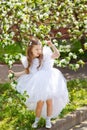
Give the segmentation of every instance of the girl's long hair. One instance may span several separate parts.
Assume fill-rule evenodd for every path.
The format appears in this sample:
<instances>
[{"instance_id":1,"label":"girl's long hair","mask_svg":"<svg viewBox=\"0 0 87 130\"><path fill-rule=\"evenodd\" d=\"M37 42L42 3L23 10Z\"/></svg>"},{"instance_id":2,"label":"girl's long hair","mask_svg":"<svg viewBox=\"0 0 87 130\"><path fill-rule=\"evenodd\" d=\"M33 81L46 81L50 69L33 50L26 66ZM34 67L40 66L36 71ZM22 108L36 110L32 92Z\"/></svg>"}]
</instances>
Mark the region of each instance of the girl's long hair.
<instances>
[{"instance_id":1,"label":"girl's long hair","mask_svg":"<svg viewBox=\"0 0 87 130\"><path fill-rule=\"evenodd\" d=\"M31 38L30 43L27 48L26 54L28 62L28 68L27 66L26 70L27 75L30 71L29 69L32 64L33 58L32 49L34 45L40 45L41 44L39 40L34 38L35 39L32 39ZM41 65L43 57L43 54L40 54L38 58L39 60L39 64L37 68L38 69Z\"/></svg>"}]
</instances>

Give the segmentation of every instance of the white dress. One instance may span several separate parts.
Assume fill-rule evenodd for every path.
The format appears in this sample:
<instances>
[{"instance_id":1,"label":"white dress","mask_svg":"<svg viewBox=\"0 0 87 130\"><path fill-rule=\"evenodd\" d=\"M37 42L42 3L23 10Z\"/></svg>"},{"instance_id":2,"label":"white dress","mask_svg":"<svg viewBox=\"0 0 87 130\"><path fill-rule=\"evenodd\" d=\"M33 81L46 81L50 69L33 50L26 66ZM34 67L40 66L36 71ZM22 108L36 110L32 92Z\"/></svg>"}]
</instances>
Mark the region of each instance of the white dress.
<instances>
[{"instance_id":1,"label":"white dress","mask_svg":"<svg viewBox=\"0 0 87 130\"><path fill-rule=\"evenodd\" d=\"M17 91L22 94L23 94L25 90L26 92L29 96L29 98L27 98L25 103L29 110L34 110L36 109L36 105L39 100L46 101L48 99L52 99L53 106L53 110L52 117L57 117L59 114L69 101L67 88L66 85L66 81L64 77L60 71L58 69L54 68L53 69L54 60L51 58L52 52L50 48L45 46L43 49L43 61L41 66L38 70L37 67L39 63L38 58L36 58L34 59L31 67L30 68L30 72L29 74L25 74L19 77L17 81L18 83L16 87ZM21 60L25 68L28 66L27 58L24 55ZM45 102L43 107L42 114L43 117L46 117L46 102Z\"/></svg>"}]
</instances>

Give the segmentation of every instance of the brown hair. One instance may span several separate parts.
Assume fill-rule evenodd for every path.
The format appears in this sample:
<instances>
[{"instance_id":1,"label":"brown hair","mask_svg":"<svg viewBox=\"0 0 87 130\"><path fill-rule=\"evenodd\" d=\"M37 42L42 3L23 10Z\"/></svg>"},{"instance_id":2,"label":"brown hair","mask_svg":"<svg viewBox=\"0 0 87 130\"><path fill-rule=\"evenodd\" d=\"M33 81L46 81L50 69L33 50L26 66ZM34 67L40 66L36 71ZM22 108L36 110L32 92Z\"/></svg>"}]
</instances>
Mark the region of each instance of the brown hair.
<instances>
[{"instance_id":1,"label":"brown hair","mask_svg":"<svg viewBox=\"0 0 87 130\"><path fill-rule=\"evenodd\" d=\"M26 69L26 73L29 73L30 72L29 69L32 64L33 59L32 50L33 46L36 45L41 44L39 40L35 38L31 38L33 39L30 39L30 43L27 48L26 54L28 62L28 67ZM38 69L41 65L43 57L43 54L40 54L39 58L38 56L39 62L39 64L37 68Z\"/></svg>"}]
</instances>

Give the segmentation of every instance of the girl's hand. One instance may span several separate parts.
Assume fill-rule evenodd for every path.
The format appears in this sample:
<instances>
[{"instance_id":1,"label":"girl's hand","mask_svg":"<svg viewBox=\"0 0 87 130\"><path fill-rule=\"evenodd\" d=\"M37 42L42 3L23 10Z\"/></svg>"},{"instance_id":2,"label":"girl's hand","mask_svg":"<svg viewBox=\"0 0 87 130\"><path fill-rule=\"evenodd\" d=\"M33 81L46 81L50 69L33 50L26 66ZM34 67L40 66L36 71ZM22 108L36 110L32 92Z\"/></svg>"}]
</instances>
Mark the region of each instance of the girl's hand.
<instances>
[{"instance_id":1,"label":"girl's hand","mask_svg":"<svg viewBox=\"0 0 87 130\"><path fill-rule=\"evenodd\" d=\"M17 76L15 72L12 70L7 71L10 73L8 74L13 74L15 78Z\"/></svg>"},{"instance_id":2,"label":"girl's hand","mask_svg":"<svg viewBox=\"0 0 87 130\"><path fill-rule=\"evenodd\" d=\"M14 74L15 76L15 72L11 70L10 70L7 72Z\"/></svg>"},{"instance_id":3,"label":"girl's hand","mask_svg":"<svg viewBox=\"0 0 87 130\"><path fill-rule=\"evenodd\" d=\"M46 43L48 46L52 46L52 44L51 40L47 40L49 41L46 41Z\"/></svg>"}]
</instances>

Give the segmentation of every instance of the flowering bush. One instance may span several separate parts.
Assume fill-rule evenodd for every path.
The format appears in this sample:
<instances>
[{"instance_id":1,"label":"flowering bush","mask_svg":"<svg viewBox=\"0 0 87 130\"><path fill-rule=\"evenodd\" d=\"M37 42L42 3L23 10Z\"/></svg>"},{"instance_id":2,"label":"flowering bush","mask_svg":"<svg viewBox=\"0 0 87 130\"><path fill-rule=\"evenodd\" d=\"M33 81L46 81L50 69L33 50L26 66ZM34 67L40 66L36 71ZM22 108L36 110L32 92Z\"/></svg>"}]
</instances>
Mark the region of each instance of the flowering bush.
<instances>
[{"instance_id":1,"label":"flowering bush","mask_svg":"<svg viewBox=\"0 0 87 130\"><path fill-rule=\"evenodd\" d=\"M13 79L14 77L14 73L9 73L8 77L9 79Z\"/></svg>"},{"instance_id":2,"label":"flowering bush","mask_svg":"<svg viewBox=\"0 0 87 130\"><path fill-rule=\"evenodd\" d=\"M8 64L9 68L11 68L13 64L13 62L14 64L16 60L20 60L21 54L19 53L14 55L12 54L4 54L4 58L6 63Z\"/></svg>"},{"instance_id":3,"label":"flowering bush","mask_svg":"<svg viewBox=\"0 0 87 130\"><path fill-rule=\"evenodd\" d=\"M87 35L87 14L86 16L87 11L87 7L86 0L82 1L84 0L73 1L65 0L64 2L61 0L60 1L56 0L50 0L50 2L45 0L34 0L36 1L31 0L27 1L29 0L11 0L7 1L4 0L0 1L0 26L0 44L4 47L8 45L13 45L17 42L19 45L21 42L21 47L22 47L28 44L29 40L29 36L32 35L37 36L43 43L44 38L51 32L54 30L57 30L57 33L51 38L54 38L54 44L59 48L60 52L63 52L65 55L61 58L66 60L67 57L69 59L67 63L64 63L65 66L69 66L69 62L70 62L72 58L76 59L76 65L78 57L77 53L83 54L85 49L86 51L87 49L86 41L83 43L85 43L83 49L82 46L77 50L76 54L72 52L72 44L70 44L76 41L76 40L81 41L81 39L85 39L85 38ZM14 62L15 62L13 57L10 57L6 56L5 58L6 64L7 62L10 66L11 67ZM61 30L63 28L67 30L68 38L70 39L70 43L69 44L66 40L65 34L59 30ZM59 39L60 39L63 38L61 41L61 44L59 44ZM66 62L64 61L59 61L62 62ZM58 41L55 42L55 39L56 40ZM72 53L72 57L71 55L70 53ZM61 62L60 65L62 65Z\"/></svg>"}]
</instances>

